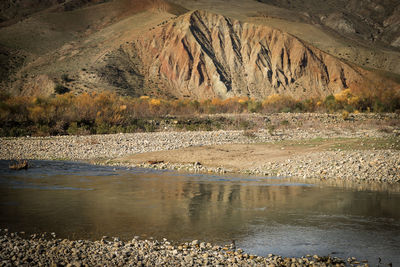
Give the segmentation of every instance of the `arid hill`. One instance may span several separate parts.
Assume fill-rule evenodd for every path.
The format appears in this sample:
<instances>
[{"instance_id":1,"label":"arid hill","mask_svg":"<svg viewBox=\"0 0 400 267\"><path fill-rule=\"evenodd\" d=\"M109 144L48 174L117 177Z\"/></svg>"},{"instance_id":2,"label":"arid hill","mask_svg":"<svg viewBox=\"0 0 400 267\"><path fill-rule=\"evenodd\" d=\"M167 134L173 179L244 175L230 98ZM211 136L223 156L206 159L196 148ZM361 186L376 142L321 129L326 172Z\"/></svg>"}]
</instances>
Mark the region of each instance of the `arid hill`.
<instances>
[{"instance_id":1,"label":"arid hill","mask_svg":"<svg viewBox=\"0 0 400 267\"><path fill-rule=\"evenodd\" d=\"M400 52L397 41L400 36L400 1L394 0L274 0L169 0L191 10L204 10L246 22L269 26L291 34L336 57L395 79L400 80Z\"/></svg>"},{"instance_id":2,"label":"arid hill","mask_svg":"<svg viewBox=\"0 0 400 267\"><path fill-rule=\"evenodd\" d=\"M288 1L272 0L259 0L259 2L291 10L295 12L301 12L307 16L317 24L324 25L343 35L361 39L373 43L379 43L394 47L400 47L400 2L396 0L329 0L325 1L317 0L292 0Z\"/></svg>"},{"instance_id":3,"label":"arid hill","mask_svg":"<svg viewBox=\"0 0 400 267\"><path fill-rule=\"evenodd\" d=\"M332 56L321 51L288 34L268 27L241 22L218 15L203 11L194 11L173 20L161 27L155 29L134 42L143 66L142 73L147 81L154 82L176 97L181 97L185 96L199 98L244 96L263 98L274 93L290 95L299 98L315 96L325 96L352 86L357 86L365 79L358 69L340 61Z\"/></svg>"},{"instance_id":4,"label":"arid hill","mask_svg":"<svg viewBox=\"0 0 400 267\"><path fill-rule=\"evenodd\" d=\"M33 14L41 11L46 9L55 7L59 11L70 11L95 4L104 3L110 0L2 0L0 3L0 26L4 27L5 26L11 25Z\"/></svg>"},{"instance_id":5,"label":"arid hill","mask_svg":"<svg viewBox=\"0 0 400 267\"><path fill-rule=\"evenodd\" d=\"M130 92L123 92L125 88L115 81L116 85L110 87L100 79L96 78L96 68L102 61L105 55L118 49L122 44L133 40L144 32L170 18L187 11L179 6L160 0L121 0L105 2L93 1L89 3L85 0L74 0L59 4L55 4L44 10L32 14L26 18L14 23L7 21L10 25L0 28L0 86L13 94L33 95L40 94L47 95L53 93L55 85L63 83L69 88L78 92L102 90L113 90L125 94ZM71 8L65 8L73 3L77 5L82 4L81 7ZM63 76L68 78L62 80Z\"/></svg>"},{"instance_id":6,"label":"arid hill","mask_svg":"<svg viewBox=\"0 0 400 267\"><path fill-rule=\"evenodd\" d=\"M247 96L261 98L276 93L289 95L299 98L328 95L349 87L356 88L369 83L383 73L382 80L396 80L399 71L400 53L390 49L373 47L375 55L368 48L346 43L343 38L322 29L317 31L311 19L288 7L279 6L274 2L265 4L258 1L219 0L215 1L116 0L112 1L88 0L39 0L31 1L19 0L3 2L1 7L2 21L0 28L0 83L2 90L24 95L49 95L54 93L54 88L59 85L75 92L114 91L120 94L136 96L145 95L176 98L188 97L199 99L215 97ZM363 64L366 56L369 60L367 65Z\"/></svg>"}]
</instances>

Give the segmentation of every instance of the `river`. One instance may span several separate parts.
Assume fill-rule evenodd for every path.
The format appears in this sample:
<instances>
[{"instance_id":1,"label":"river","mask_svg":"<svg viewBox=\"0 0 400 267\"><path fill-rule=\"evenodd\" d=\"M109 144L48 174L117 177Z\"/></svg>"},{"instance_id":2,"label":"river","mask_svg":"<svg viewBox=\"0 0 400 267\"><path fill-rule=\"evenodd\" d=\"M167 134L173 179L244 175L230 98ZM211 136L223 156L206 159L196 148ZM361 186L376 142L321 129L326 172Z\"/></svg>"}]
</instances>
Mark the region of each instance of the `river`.
<instances>
[{"instance_id":1,"label":"river","mask_svg":"<svg viewBox=\"0 0 400 267\"><path fill-rule=\"evenodd\" d=\"M400 187L396 185L381 188L367 185L344 186L340 184L312 183L288 178L227 175L184 174L167 171L98 166L83 163L54 161L32 161L32 168L20 171L8 170L9 161L0 161L0 227L14 231L24 231L28 233L55 232L60 238L81 239L99 239L103 236L116 236L126 240L131 239L136 235L142 238L168 239L179 243L196 239L219 244L230 244L234 239L237 246L249 253L266 256L270 253L291 257L309 254L332 255L344 258L354 256L361 260L367 260L372 264L377 263L380 257L385 264L390 262L395 266L400 265Z\"/></svg>"}]
</instances>

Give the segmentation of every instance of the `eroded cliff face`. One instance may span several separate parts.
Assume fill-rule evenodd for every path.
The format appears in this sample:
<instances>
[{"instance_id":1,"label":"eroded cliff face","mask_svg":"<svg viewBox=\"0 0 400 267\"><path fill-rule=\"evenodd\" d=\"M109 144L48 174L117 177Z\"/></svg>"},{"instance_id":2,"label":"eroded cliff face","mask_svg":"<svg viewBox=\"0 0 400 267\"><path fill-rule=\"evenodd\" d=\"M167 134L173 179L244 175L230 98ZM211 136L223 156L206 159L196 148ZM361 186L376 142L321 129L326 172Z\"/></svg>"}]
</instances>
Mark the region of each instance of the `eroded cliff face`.
<instances>
[{"instance_id":1,"label":"eroded cliff face","mask_svg":"<svg viewBox=\"0 0 400 267\"><path fill-rule=\"evenodd\" d=\"M307 98L315 96L324 96L361 83L363 77L359 70L311 46L292 36L268 27L240 22L218 15L202 11L194 11L179 17L149 32L134 42L137 49L137 53L142 63L142 74L145 78L145 86L152 87L156 86L166 94L178 97L190 97L200 99L216 97L225 98L235 96L246 96L258 98L263 98L274 93L289 95L299 98Z\"/></svg>"}]
</instances>

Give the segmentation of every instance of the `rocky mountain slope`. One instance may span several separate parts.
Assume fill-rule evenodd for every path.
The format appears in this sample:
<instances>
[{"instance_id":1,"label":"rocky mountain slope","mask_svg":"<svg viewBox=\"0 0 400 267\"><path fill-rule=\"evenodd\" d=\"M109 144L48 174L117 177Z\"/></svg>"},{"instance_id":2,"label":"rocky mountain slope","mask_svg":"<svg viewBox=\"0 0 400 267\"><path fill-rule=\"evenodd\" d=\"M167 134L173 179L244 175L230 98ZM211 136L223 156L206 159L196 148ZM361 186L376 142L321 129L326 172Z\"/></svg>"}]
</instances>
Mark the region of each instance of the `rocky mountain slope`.
<instances>
[{"instance_id":1,"label":"rocky mountain slope","mask_svg":"<svg viewBox=\"0 0 400 267\"><path fill-rule=\"evenodd\" d=\"M16 22L11 18L4 20L0 28L0 87L14 94L33 95L48 95L53 93L55 85L61 85L77 93L108 90L121 94L134 96L147 95L178 98L187 97L199 99L218 97L246 96L262 98L275 93L289 95L299 98L328 95L349 87L354 88L361 87L375 79L380 71L396 76L397 67L400 63L400 53L387 50L379 50L373 55L366 49L353 46L348 59L337 54L346 43L330 35L324 35L306 26L312 18L284 8L251 0L242 1L232 0L228 7L225 0L211 1L119 0L110 1L90 0L35 0L38 4L30 7L39 10ZM356 58L363 58L364 54L370 56L373 67L382 66L379 70L367 70L359 67ZM271 12L282 17L278 28L288 29L289 33L275 28L276 20L262 14ZM292 19L298 24L301 31L293 31ZM11 6L1 10L9 14L13 10ZM317 36L321 42L317 42L309 36ZM23 4L25 0L18 0L10 2ZM205 9L188 11L197 6ZM351 57L352 51L357 51L357 57ZM305 37L306 42L296 36Z\"/></svg>"},{"instance_id":2,"label":"rocky mountain slope","mask_svg":"<svg viewBox=\"0 0 400 267\"><path fill-rule=\"evenodd\" d=\"M399 26L400 19L398 11L400 2L395 0L356 0L352 1L338 0L287 0L281 1L267 0L169 0L175 3L179 4L190 10L205 10L239 20L243 22L269 26L291 34L336 57L395 79L400 80L400 49L395 46L396 40L400 37Z\"/></svg>"},{"instance_id":3,"label":"rocky mountain slope","mask_svg":"<svg viewBox=\"0 0 400 267\"><path fill-rule=\"evenodd\" d=\"M147 80L161 84L163 89L178 97L190 96L198 98L244 96L263 98L274 93L290 95L300 98L316 96L324 96L361 83L364 78L359 69L351 66L311 46L292 36L268 27L245 23L218 15L203 11L194 11L173 20L161 27L153 30L134 43L143 65L143 74Z\"/></svg>"}]
</instances>

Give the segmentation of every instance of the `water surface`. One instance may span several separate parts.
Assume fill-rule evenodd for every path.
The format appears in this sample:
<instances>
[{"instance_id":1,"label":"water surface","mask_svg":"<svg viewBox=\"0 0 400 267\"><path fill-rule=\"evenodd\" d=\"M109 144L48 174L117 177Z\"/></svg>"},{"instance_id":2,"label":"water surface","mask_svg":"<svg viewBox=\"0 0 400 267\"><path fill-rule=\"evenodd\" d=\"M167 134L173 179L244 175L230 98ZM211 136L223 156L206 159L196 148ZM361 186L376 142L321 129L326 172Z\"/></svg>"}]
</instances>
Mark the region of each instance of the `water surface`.
<instances>
[{"instance_id":1,"label":"water surface","mask_svg":"<svg viewBox=\"0 0 400 267\"><path fill-rule=\"evenodd\" d=\"M163 171L105 167L72 162L34 161L33 167L25 171L12 171L8 169L9 161L0 161L0 227L16 231L25 231L29 233L54 232L61 238L82 239L98 239L105 235L116 236L127 240L136 235L146 238L166 238L178 242L196 239L228 245L234 239L237 245L248 252L260 255L277 254L284 256L302 256L307 254L332 255L342 257L355 256L360 259L367 259L374 265L380 256L386 263L392 262L394 267L400 264L400 194L394 190L359 189L308 183L298 180L270 177L199 175L186 175Z\"/></svg>"}]
</instances>

